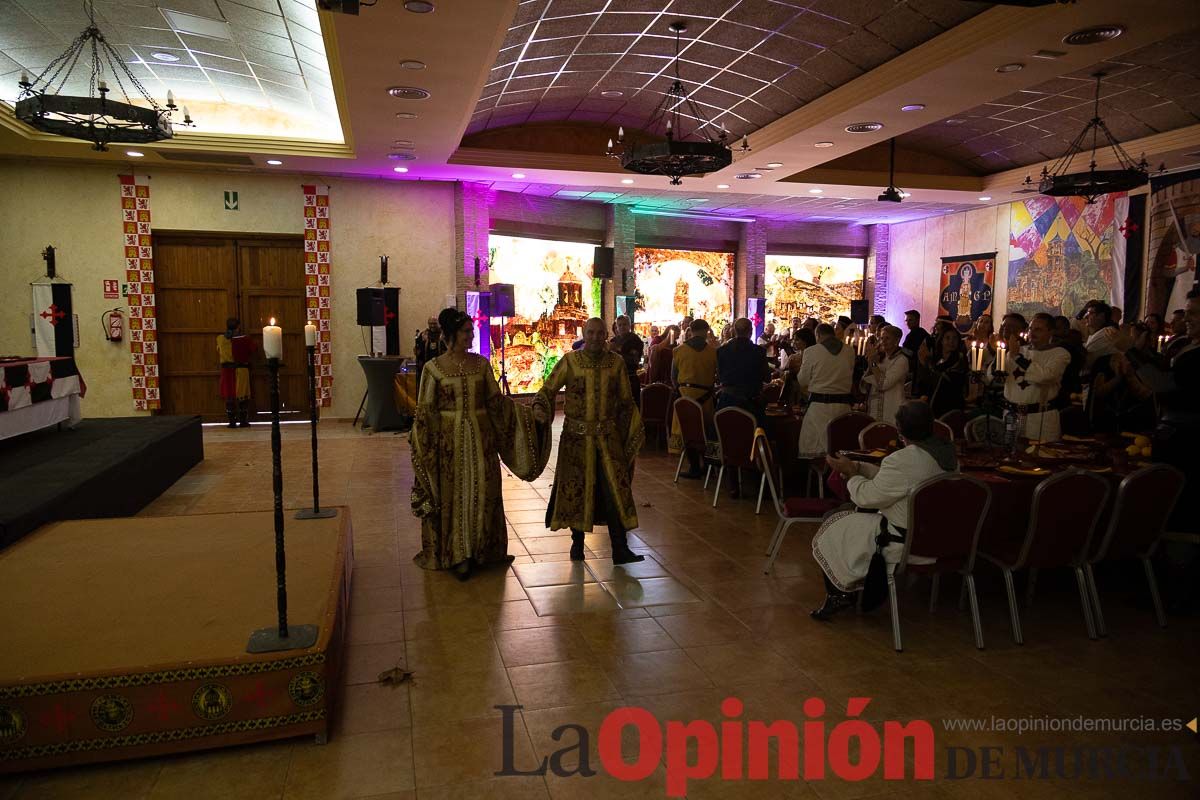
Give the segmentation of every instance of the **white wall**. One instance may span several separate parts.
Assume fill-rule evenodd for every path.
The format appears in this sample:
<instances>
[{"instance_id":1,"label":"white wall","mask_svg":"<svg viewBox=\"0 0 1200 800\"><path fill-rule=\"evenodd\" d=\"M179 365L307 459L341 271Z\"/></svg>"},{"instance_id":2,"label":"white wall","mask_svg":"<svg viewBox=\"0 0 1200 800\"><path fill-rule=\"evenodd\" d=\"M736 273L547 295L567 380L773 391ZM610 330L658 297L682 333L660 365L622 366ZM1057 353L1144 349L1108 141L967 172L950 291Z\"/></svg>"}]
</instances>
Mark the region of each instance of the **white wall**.
<instances>
[{"instance_id":1,"label":"white wall","mask_svg":"<svg viewBox=\"0 0 1200 800\"><path fill-rule=\"evenodd\" d=\"M0 161L0 218L6 221L0 232L0 294L9 310L0 317L0 354L31 354L27 315L31 309L29 282L45 273L40 251L48 244L56 246L58 273L74 284L74 306L80 322L81 343L76 357L88 387L83 413L92 417L133 415L128 337L118 345L104 340L99 314L126 301L102 299L102 279L124 279L118 171L106 166L59 165L25 161ZM454 292L455 237L452 184L444 183L329 179L332 226L332 269L334 401L330 417L353 417L366 384L355 358L364 347L355 319L355 289L378 280L378 255L390 255L389 280L401 286L400 315L401 349L406 355L411 349L411 333ZM158 230L259 233L302 233L303 184L317 181L297 176L225 173L209 174L154 169L150 173L152 225ZM238 190L240 211L228 213L223 206L223 191Z\"/></svg>"}]
</instances>

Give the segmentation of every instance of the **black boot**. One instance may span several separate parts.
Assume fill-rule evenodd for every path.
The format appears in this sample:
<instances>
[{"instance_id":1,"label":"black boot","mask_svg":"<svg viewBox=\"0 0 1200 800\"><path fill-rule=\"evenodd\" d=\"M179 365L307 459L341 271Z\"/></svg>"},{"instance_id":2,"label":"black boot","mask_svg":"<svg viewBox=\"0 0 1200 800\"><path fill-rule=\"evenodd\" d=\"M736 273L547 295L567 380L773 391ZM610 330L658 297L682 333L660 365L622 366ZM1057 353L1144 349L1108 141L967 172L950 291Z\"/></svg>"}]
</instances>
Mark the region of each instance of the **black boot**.
<instances>
[{"instance_id":1,"label":"black boot","mask_svg":"<svg viewBox=\"0 0 1200 800\"><path fill-rule=\"evenodd\" d=\"M583 561L585 558L584 545L584 532L580 530L572 529L572 545L570 551L570 560L575 561Z\"/></svg>"},{"instance_id":2,"label":"black boot","mask_svg":"<svg viewBox=\"0 0 1200 800\"><path fill-rule=\"evenodd\" d=\"M250 427L250 424L248 420L248 401L244 400L239 402L240 428Z\"/></svg>"},{"instance_id":3,"label":"black boot","mask_svg":"<svg viewBox=\"0 0 1200 800\"><path fill-rule=\"evenodd\" d=\"M236 428L237 426L235 411L235 407L233 402L226 402L226 410L229 428Z\"/></svg>"},{"instance_id":4,"label":"black boot","mask_svg":"<svg viewBox=\"0 0 1200 800\"><path fill-rule=\"evenodd\" d=\"M466 582L471 576L473 569L473 561L469 558L456 565L452 569L454 574L457 579L462 582Z\"/></svg>"},{"instance_id":5,"label":"black boot","mask_svg":"<svg viewBox=\"0 0 1200 800\"><path fill-rule=\"evenodd\" d=\"M610 537L612 549L612 556L613 564L618 565L641 562L645 560L645 556L635 553L629 548L625 532L615 530L610 525Z\"/></svg>"},{"instance_id":6,"label":"black boot","mask_svg":"<svg viewBox=\"0 0 1200 800\"><path fill-rule=\"evenodd\" d=\"M853 595L840 594L828 594L822 606L810 612L810 616L821 621L827 621L836 614L853 606L854 602Z\"/></svg>"},{"instance_id":7,"label":"black boot","mask_svg":"<svg viewBox=\"0 0 1200 800\"><path fill-rule=\"evenodd\" d=\"M703 471L700 456L694 451L688 448L687 455L689 466L689 470L680 476L687 479L700 479L703 475Z\"/></svg>"}]
</instances>

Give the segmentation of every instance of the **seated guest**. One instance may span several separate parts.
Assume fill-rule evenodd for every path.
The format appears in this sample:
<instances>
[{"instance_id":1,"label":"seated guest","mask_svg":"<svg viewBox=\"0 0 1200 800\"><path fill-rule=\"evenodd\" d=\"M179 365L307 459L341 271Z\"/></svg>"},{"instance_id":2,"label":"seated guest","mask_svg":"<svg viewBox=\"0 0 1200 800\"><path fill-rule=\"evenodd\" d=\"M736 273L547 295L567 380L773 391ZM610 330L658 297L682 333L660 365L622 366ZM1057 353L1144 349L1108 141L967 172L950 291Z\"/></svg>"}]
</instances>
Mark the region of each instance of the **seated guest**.
<instances>
[{"instance_id":1,"label":"seated guest","mask_svg":"<svg viewBox=\"0 0 1200 800\"><path fill-rule=\"evenodd\" d=\"M804 394L801 390L798 381L798 374L803 361L803 354L806 349L816 344L816 340L812 333L806 329L802 329L795 332L792 341L792 353L787 359L783 372L783 383L779 401L781 405L790 407L801 405L804 399Z\"/></svg>"},{"instance_id":2,"label":"seated guest","mask_svg":"<svg viewBox=\"0 0 1200 800\"><path fill-rule=\"evenodd\" d=\"M884 327L879 337L880 343L869 356L866 374L860 380L868 395L867 413L878 421L894 424L896 411L904 401L905 383L908 377L909 365L899 347L902 332L897 327L888 325Z\"/></svg>"},{"instance_id":3,"label":"seated guest","mask_svg":"<svg viewBox=\"0 0 1200 800\"><path fill-rule=\"evenodd\" d=\"M830 421L851 410L855 357L853 349L836 338L833 327L827 323L818 324L816 332L816 345L805 350L797 378L801 391L808 393L810 404L802 424L798 455L802 458L818 458L825 455L827 446L826 430Z\"/></svg>"},{"instance_id":4,"label":"seated guest","mask_svg":"<svg viewBox=\"0 0 1200 800\"><path fill-rule=\"evenodd\" d=\"M1029 345L1023 343L1015 324L1006 327L1007 361L1003 394L1007 413L1016 415L1017 435L1046 442L1059 441L1061 432L1057 399L1065 371L1070 361L1070 355L1065 348L1054 344L1051 339L1053 319L1049 314L1041 313L1035 315L1029 327Z\"/></svg>"},{"instance_id":5,"label":"seated guest","mask_svg":"<svg viewBox=\"0 0 1200 800\"><path fill-rule=\"evenodd\" d=\"M673 351L678 343L679 329L677 325L672 324L667 327L660 338L659 342L651 347L647 359L648 382L653 383L660 382L669 384L671 380L671 369L673 358Z\"/></svg>"},{"instance_id":6,"label":"seated guest","mask_svg":"<svg viewBox=\"0 0 1200 800\"><path fill-rule=\"evenodd\" d=\"M703 409L706 430L711 426L713 413L713 401L717 362L717 349L709 340L711 329L708 323L702 319L692 322L688 339L674 350L672 365L672 381L678 395L696 400ZM694 479L702 477L701 463L704 454L687 448L690 470L682 476ZM678 417L674 416L672 422L672 433L669 439L669 452L679 453L683 447L679 427Z\"/></svg>"},{"instance_id":7,"label":"seated guest","mask_svg":"<svg viewBox=\"0 0 1200 800\"><path fill-rule=\"evenodd\" d=\"M620 315L614 322L614 327L616 334L609 342L610 351L622 357L629 380L634 403L638 404L640 399L641 385L638 373L641 363L645 345L641 338L632 331L632 323L628 315Z\"/></svg>"},{"instance_id":8,"label":"seated guest","mask_svg":"<svg viewBox=\"0 0 1200 800\"><path fill-rule=\"evenodd\" d=\"M770 378L771 371L767 361L765 348L752 342L753 326L748 318L739 318L733 324L733 339L717 350L717 371L720 388L716 400L717 409L728 407L741 408L756 416L761 425L763 383Z\"/></svg>"},{"instance_id":9,"label":"seated guest","mask_svg":"<svg viewBox=\"0 0 1200 800\"><path fill-rule=\"evenodd\" d=\"M935 417L939 417L952 410L964 409L968 380L968 366L960 335L956 329L950 329L944 333L940 341L940 352L933 354L926 347L918 351L918 370L914 393L930 403Z\"/></svg>"},{"instance_id":10,"label":"seated guest","mask_svg":"<svg viewBox=\"0 0 1200 800\"><path fill-rule=\"evenodd\" d=\"M926 403L914 400L905 402L896 412L896 424L905 447L883 459L877 467L834 455L826 456L830 468L847 478L847 490L857 510L833 513L823 522L813 541L814 556L823 572L827 595L824 605L810 613L815 619L824 620L853 605L853 592L860 588L877 547L877 537L888 537L883 555L891 571L902 555L904 537L907 533L909 493L919 484L936 475L957 470L954 444L933 435L933 409ZM930 559L912 557L912 563L933 563Z\"/></svg>"}]
</instances>

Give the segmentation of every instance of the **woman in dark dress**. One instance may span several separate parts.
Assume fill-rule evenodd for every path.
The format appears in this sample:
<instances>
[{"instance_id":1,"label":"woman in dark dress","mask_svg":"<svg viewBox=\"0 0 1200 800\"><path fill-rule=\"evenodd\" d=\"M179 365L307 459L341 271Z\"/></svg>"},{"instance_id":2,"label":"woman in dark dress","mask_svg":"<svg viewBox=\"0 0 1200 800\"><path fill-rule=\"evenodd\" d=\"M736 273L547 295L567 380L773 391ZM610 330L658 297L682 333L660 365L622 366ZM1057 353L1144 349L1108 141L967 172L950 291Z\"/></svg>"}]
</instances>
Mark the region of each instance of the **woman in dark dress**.
<instances>
[{"instance_id":1,"label":"woman in dark dress","mask_svg":"<svg viewBox=\"0 0 1200 800\"><path fill-rule=\"evenodd\" d=\"M964 408L969 375L966 354L962 345L961 336L955 328L949 327L944 329L936 341L934 353L923 344L918 351L918 367L915 394L928 400L936 418L952 410L960 410Z\"/></svg>"}]
</instances>

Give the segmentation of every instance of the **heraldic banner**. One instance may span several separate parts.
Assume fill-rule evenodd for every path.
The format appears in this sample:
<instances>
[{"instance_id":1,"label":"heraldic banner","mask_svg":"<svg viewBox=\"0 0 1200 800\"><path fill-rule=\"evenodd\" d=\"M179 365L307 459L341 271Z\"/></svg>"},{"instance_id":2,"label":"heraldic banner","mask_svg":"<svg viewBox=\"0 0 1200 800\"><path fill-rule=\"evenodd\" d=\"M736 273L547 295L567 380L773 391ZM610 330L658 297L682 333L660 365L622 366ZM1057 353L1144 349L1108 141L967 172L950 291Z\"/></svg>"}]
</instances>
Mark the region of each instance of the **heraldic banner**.
<instances>
[{"instance_id":1,"label":"heraldic banner","mask_svg":"<svg viewBox=\"0 0 1200 800\"><path fill-rule=\"evenodd\" d=\"M991 313L993 300L996 250L988 253L946 257L942 257L939 291L939 315L951 317L961 333L969 330L980 316Z\"/></svg>"}]
</instances>

